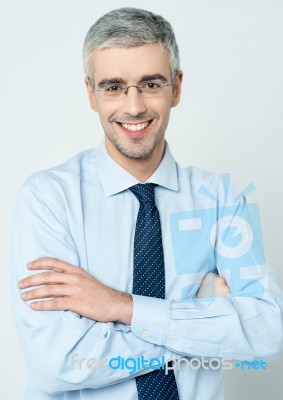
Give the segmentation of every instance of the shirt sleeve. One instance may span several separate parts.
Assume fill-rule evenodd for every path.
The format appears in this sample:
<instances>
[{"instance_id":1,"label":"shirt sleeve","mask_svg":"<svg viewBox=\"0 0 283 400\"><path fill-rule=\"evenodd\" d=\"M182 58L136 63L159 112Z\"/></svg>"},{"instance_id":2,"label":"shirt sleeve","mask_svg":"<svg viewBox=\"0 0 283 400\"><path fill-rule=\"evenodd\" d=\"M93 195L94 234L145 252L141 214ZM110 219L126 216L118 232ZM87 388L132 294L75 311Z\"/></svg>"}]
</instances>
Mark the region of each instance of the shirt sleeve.
<instances>
[{"instance_id":1,"label":"shirt sleeve","mask_svg":"<svg viewBox=\"0 0 283 400\"><path fill-rule=\"evenodd\" d=\"M31 273L26 267L27 263L38 258L55 257L75 265L80 265L80 257L75 244L68 228L68 223L63 204L51 199L45 202L40 192L36 192L34 185L26 184L20 189L17 198L14 213L12 241L12 271L14 312L21 345L31 376L31 383L36 387L44 392L53 394L68 391L88 388L94 389L115 384L131 378L137 375L145 373L145 369L140 366L135 374L130 374L128 369L109 368L108 362L113 358L120 357L137 359L142 356L146 359L153 357L171 359L173 354L165 348L140 339L132 333L127 325L115 323L102 323L87 319L68 311L36 311L20 298L21 292L18 287L18 281ZM48 197L48 187L44 188Z\"/></svg>"},{"instance_id":2,"label":"shirt sleeve","mask_svg":"<svg viewBox=\"0 0 283 400\"><path fill-rule=\"evenodd\" d=\"M163 346L180 355L228 358L239 360L252 360L257 358L270 361L277 357L283 346L283 295L276 282L274 272L266 262L264 256L259 221L258 209L256 205L248 205L243 195L235 202L229 202L210 213L206 209L205 214L210 222L211 215L215 215L216 221L211 231L211 241L214 247L214 262L220 276L224 277L230 288L231 293L227 296L222 295L200 299L193 297L180 301L168 299L164 300L133 295L134 303L132 325L132 332L138 337L146 341Z\"/></svg>"}]
</instances>

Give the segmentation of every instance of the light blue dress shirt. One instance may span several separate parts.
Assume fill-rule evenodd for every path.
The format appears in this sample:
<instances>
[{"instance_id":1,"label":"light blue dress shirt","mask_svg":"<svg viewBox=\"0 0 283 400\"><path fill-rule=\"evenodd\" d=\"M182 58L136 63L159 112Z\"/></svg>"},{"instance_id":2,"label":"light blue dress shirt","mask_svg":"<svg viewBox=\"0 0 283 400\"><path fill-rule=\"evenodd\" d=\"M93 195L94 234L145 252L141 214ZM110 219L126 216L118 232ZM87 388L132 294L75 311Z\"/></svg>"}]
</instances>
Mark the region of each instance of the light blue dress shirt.
<instances>
[{"instance_id":1,"label":"light blue dress shirt","mask_svg":"<svg viewBox=\"0 0 283 400\"><path fill-rule=\"evenodd\" d=\"M23 400L138 400L134 376L149 372L143 367L131 376L127 368L112 368L103 362L117 357L137 359L186 357L229 358L238 360L257 359L272 360L282 348L282 295L274 280L272 271L265 262L260 237L249 228L254 222L243 227L245 200L233 186L228 187L226 178L192 167L183 169L174 161L167 144L162 162L147 182L157 183L156 202L161 219L166 275L166 300L134 295L134 307L132 325L96 322L67 311L34 311L20 297L17 281L31 274L26 268L27 263L38 258L55 257L85 269L105 284L120 291L131 293L133 268L133 244L139 203L127 188L138 183L137 179L117 164L108 154L103 143L99 148L83 151L60 166L34 174L26 181L19 191L15 207L12 246L12 263L14 294L14 308L21 344L31 377L23 393ZM219 368L192 368L181 362L175 372L180 400L223 400L223 371ZM196 300L196 293L204 276L216 268L231 286L231 295ZM231 234L229 226L235 224L240 230L242 235ZM99 359L103 363L97 367ZM240 238L244 243L236 242Z\"/></svg>"}]
</instances>

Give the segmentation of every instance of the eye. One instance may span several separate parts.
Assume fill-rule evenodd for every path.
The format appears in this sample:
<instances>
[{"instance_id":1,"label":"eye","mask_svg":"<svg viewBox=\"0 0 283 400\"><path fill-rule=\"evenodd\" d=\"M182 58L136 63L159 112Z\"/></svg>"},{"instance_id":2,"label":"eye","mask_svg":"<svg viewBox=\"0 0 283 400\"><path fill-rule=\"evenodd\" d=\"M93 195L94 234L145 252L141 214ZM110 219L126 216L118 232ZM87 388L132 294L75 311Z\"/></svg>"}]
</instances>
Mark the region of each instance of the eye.
<instances>
[{"instance_id":1,"label":"eye","mask_svg":"<svg viewBox=\"0 0 283 400\"><path fill-rule=\"evenodd\" d=\"M143 84L143 88L151 90L155 90L160 88L162 87L162 83L157 81L151 81L153 82L148 82Z\"/></svg>"},{"instance_id":2,"label":"eye","mask_svg":"<svg viewBox=\"0 0 283 400\"><path fill-rule=\"evenodd\" d=\"M116 85L114 84L112 85L110 85L103 87L103 90L107 92L117 92L124 89L123 88L121 85L116 84Z\"/></svg>"}]
</instances>

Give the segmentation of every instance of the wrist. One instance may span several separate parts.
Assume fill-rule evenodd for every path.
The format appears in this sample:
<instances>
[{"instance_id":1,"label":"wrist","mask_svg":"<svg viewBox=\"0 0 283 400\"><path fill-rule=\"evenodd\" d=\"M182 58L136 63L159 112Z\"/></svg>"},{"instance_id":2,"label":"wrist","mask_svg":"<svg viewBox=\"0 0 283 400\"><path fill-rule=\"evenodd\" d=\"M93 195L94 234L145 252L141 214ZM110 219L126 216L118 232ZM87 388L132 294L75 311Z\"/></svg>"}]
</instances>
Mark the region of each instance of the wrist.
<instances>
[{"instance_id":1,"label":"wrist","mask_svg":"<svg viewBox=\"0 0 283 400\"><path fill-rule=\"evenodd\" d=\"M131 295L127 293L118 292L116 298L114 310L113 319L114 321L123 323L129 325L131 325L133 310L133 300Z\"/></svg>"}]
</instances>

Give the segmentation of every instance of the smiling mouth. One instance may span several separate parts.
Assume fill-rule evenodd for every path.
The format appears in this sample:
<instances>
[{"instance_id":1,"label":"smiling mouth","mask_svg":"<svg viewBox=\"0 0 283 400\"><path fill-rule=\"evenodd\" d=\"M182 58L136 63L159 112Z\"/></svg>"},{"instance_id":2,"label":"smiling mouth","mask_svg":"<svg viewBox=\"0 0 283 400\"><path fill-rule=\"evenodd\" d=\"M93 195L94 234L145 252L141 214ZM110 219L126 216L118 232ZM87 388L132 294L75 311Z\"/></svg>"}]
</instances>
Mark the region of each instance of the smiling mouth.
<instances>
[{"instance_id":1,"label":"smiling mouth","mask_svg":"<svg viewBox=\"0 0 283 400\"><path fill-rule=\"evenodd\" d=\"M148 127L148 126L152 121L153 120L148 120L150 121L147 121L139 123L126 123L118 122L122 127L128 131L132 132L136 132L141 131Z\"/></svg>"}]
</instances>

